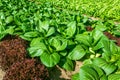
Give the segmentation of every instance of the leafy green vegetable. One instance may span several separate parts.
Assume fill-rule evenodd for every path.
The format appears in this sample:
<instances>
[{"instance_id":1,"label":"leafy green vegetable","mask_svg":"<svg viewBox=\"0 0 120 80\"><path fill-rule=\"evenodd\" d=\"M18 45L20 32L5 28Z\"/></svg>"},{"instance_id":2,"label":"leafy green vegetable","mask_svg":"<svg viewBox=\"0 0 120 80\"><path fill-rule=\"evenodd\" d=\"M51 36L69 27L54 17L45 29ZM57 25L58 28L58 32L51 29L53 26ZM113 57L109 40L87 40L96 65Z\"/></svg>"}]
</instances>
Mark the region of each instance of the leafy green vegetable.
<instances>
[{"instance_id":1,"label":"leafy green vegetable","mask_svg":"<svg viewBox=\"0 0 120 80\"><path fill-rule=\"evenodd\" d=\"M44 65L48 67L52 67L56 65L56 63L57 65L60 60L60 55L58 53L54 53L50 54L46 52L44 52L40 57L41 60Z\"/></svg>"},{"instance_id":2,"label":"leafy green vegetable","mask_svg":"<svg viewBox=\"0 0 120 80\"><path fill-rule=\"evenodd\" d=\"M66 26L68 27L66 31L66 35L69 37L71 37L75 34L76 30L76 22L74 21L75 22L71 22Z\"/></svg>"},{"instance_id":3,"label":"leafy green vegetable","mask_svg":"<svg viewBox=\"0 0 120 80\"><path fill-rule=\"evenodd\" d=\"M108 76L108 80L120 80L120 74L112 74Z\"/></svg>"},{"instance_id":4,"label":"leafy green vegetable","mask_svg":"<svg viewBox=\"0 0 120 80\"><path fill-rule=\"evenodd\" d=\"M104 75L105 77L105 75L101 68L98 67L94 65L88 64L90 65L85 65L80 68L79 76L80 80L100 80Z\"/></svg>"},{"instance_id":5,"label":"leafy green vegetable","mask_svg":"<svg viewBox=\"0 0 120 80\"><path fill-rule=\"evenodd\" d=\"M110 63L106 62L106 60L102 58L96 58L93 60L93 64L97 65L103 69L105 71L106 75L108 75L114 72L117 68L117 66L116 66L112 63Z\"/></svg>"},{"instance_id":6,"label":"leafy green vegetable","mask_svg":"<svg viewBox=\"0 0 120 80\"><path fill-rule=\"evenodd\" d=\"M84 49L79 45L78 45L68 54L68 58L72 60L78 60L82 58L86 53Z\"/></svg>"}]
</instances>

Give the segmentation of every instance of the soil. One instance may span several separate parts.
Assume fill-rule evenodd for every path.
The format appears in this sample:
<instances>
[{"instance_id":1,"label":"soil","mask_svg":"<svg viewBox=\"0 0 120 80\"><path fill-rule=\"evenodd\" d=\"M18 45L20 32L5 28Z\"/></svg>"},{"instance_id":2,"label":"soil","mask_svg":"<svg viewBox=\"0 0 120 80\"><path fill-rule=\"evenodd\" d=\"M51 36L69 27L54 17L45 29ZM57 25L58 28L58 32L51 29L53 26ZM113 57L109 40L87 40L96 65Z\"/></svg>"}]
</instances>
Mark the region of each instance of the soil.
<instances>
[{"instance_id":1,"label":"soil","mask_svg":"<svg viewBox=\"0 0 120 80\"><path fill-rule=\"evenodd\" d=\"M0 69L0 80L3 80L3 76L6 74L4 73L6 72L2 71L2 69Z\"/></svg>"},{"instance_id":2,"label":"soil","mask_svg":"<svg viewBox=\"0 0 120 80\"><path fill-rule=\"evenodd\" d=\"M78 61L76 61L75 70L73 71L67 71L63 69L58 66L55 67L50 73L50 80L71 80L71 76L74 74L79 72L81 65L82 67L82 62Z\"/></svg>"},{"instance_id":3,"label":"soil","mask_svg":"<svg viewBox=\"0 0 120 80\"><path fill-rule=\"evenodd\" d=\"M104 32L104 33L109 39L117 41L115 42L119 47L120 45L120 38L115 36L114 36L108 32Z\"/></svg>"}]
</instances>

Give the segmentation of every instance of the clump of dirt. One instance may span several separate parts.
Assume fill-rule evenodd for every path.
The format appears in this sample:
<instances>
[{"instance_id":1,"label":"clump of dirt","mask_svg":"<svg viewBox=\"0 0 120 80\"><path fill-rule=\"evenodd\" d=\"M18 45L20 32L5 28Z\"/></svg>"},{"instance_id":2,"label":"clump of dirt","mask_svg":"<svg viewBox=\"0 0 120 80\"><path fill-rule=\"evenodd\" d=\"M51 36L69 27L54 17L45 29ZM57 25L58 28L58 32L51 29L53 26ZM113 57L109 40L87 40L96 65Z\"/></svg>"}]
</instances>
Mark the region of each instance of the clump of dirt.
<instances>
[{"instance_id":1,"label":"clump of dirt","mask_svg":"<svg viewBox=\"0 0 120 80\"><path fill-rule=\"evenodd\" d=\"M7 71L4 77L3 76L3 80L51 80L47 78L50 76L48 75L48 71L43 64L39 63L37 60L33 59L25 59L24 61L18 62L13 64Z\"/></svg>"},{"instance_id":2,"label":"clump of dirt","mask_svg":"<svg viewBox=\"0 0 120 80\"><path fill-rule=\"evenodd\" d=\"M3 76L6 74L4 73L6 72L2 71L2 69L0 69L0 80L3 80Z\"/></svg>"},{"instance_id":3,"label":"clump of dirt","mask_svg":"<svg viewBox=\"0 0 120 80\"><path fill-rule=\"evenodd\" d=\"M109 39L114 40L115 40L117 45L120 46L120 38L112 35L112 34L108 32L104 32L104 33Z\"/></svg>"},{"instance_id":4,"label":"clump of dirt","mask_svg":"<svg viewBox=\"0 0 120 80\"><path fill-rule=\"evenodd\" d=\"M57 66L49 72L50 76L50 80L71 80L72 75L74 75L74 74L79 72L79 70L83 63L80 61L76 61L75 70L73 71L69 71L65 70L62 68L58 66Z\"/></svg>"},{"instance_id":5,"label":"clump of dirt","mask_svg":"<svg viewBox=\"0 0 120 80\"><path fill-rule=\"evenodd\" d=\"M92 31L94 29L90 26L87 26L86 29L88 31Z\"/></svg>"},{"instance_id":6,"label":"clump of dirt","mask_svg":"<svg viewBox=\"0 0 120 80\"><path fill-rule=\"evenodd\" d=\"M0 42L0 63L1 67L3 70L7 70L13 63L24 60L26 57L27 51L26 50L27 44L26 46L27 42L26 41L16 36L9 36L11 35L7 36Z\"/></svg>"}]
</instances>

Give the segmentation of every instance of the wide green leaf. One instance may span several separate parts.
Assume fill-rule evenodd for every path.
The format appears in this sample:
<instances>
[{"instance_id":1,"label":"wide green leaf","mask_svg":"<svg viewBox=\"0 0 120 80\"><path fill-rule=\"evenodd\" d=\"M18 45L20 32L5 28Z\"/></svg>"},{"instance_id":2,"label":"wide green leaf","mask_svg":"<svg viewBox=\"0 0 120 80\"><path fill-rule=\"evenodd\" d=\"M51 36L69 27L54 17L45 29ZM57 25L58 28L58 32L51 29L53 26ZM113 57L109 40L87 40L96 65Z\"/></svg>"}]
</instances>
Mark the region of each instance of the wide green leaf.
<instances>
[{"instance_id":1,"label":"wide green leaf","mask_svg":"<svg viewBox=\"0 0 120 80\"><path fill-rule=\"evenodd\" d=\"M52 67L59 63L60 59L60 55L58 53L54 53L50 54L51 53L44 52L40 57L41 60L44 65L48 67Z\"/></svg>"},{"instance_id":2,"label":"wide green leaf","mask_svg":"<svg viewBox=\"0 0 120 80\"><path fill-rule=\"evenodd\" d=\"M112 74L108 76L108 80L120 80L120 74Z\"/></svg>"},{"instance_id":3,"label":"wide green leaf","mask_svg":"<svg viewBox=\"0 0 120 80\"><path fill-rule=\"evenodd\" d=\"M83 34L79 34L75 36L75 40L76 40L80 43L84 44L88 46L91 46L92 42L92 38L88 35Z\"/></svg>"},{"instance_id":4,"label":"wide green leaf","mask_svg":"<svg viewBox=\"0 0 120 80\"><path fill-rule=\"evenodd\" d=\"M96 73L95 69L90 66L86 65L85 65L81 67L80 70L79 74L80 76L80 80L99 80L99 76L97 72Z\"/></svg>"},{"instance_id":5,"label":"wide green leaf","mask_svg":"<svg viewBox=\"0 0 120 80\"><path fill-rule=\"evenodd\" d=\"M66 35L69 37L71 37L75 34L76 30L76 22L74 21L72 22L71 22L66 26L68 27L66 31Z\"/></svg>"},{"instance_id":6,"label":"wide green leaf","mask_svg":"<svg viewBox=\"0 0 120 80\"><path fill-rule=\"evenodd\" d=\"M103 35L103 33L99 30L93 30L91 34L91 35L94 39L94 41L93 45L96 44Z\"/></svg>"},{"instance_id":7,"label":"wide green leaf","mask_svg":"<svg viewBox=\"0 0 120 80\"><path fill-rule=\"evenodd\" d=\"M46 37L48 37L55 33L55 28L53 27L51 27L48 31L46 35Z\"/></svg>"},{"instance_id":8,"label":"wide green leaf","mask_svg":"<svg viewBox=\"0 0 120 80\"><path fill-rule=\"evenodd\" d=\"M93 60L93 64L97 65L103 69L105 71L106 75L108 75L114 72L117 68L113 63L110 63L106 62L106 60L102 58L96 58Z\"/></svg>"},{"instance_id":9,"label":"wide green leaf","mask_svg":"<svg viewBox=\"0 0 120 80\"><path fill-rule=\"evenodd\" d=\"M81 45L77 45L68 55L68 58L72 60L78 60L82 58L86 53L84 49L83 49Z\"/></svg>"}]
</instances>

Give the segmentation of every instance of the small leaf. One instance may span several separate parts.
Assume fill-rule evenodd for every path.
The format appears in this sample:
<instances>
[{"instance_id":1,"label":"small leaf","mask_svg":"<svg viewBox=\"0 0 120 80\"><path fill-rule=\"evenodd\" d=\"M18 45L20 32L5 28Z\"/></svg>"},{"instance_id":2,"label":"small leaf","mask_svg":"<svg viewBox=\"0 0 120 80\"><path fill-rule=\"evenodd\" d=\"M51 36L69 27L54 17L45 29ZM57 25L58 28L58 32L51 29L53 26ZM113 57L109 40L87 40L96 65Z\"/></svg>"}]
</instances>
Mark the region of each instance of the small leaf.
<instances>
[{"instance_id":1,"label":"small leaf","mask_svg":"<svg viewBox=\"0 0 120 80\"><path fill-rule=\"evenodd\" d=\"M32 32L27 32L23 35L26 37L37 37L38 35L39 34L35 31L30 31Z\"/></svg>"},{"instance_id":2,"label":"small leaf","mask_svg":"<svg viewBox=\"0 0 120 80\"><path fill-rule=\"evenodd\" d=\"M11 34L11 36L14 32L14 30L15 26L9 26L9 28L5 30L5 33Z\"/></svg>"},{"instance_id":3,"label":"small leaf","mask_svg":"<svg viewBox=\"0 0 120 80\"><path fill-rule=\"evenodd\" d=\"M49 27L49 21L46 20L46 21L41 22L40 27L47 31L48 31Z\"/></svg>"},{"instance_id":4,"label":"small leaf","mask_svg":"<svg viewBox=\"0 0 120 80\"><path fill-rule=\"evenodd\" d=\"M55 33L55 28L53 27L51 27L48 31L46 35L46 37L48 37Z\"/></svg>"},{"instance_id":5,"label":"small leaf","mask_svg":"<svg viewBox=\"0 0 120 80\"><path fill-rule=\"evenodd\" d=\"M21 38L25 40L29 41L33 40L29 37L25 37L24 35L20 35Z\"/></svg>"},{"instance_id":6,"label":"small leaf","mask_svg":"<svg viewBox=\"0 0 120 80\"><path fill-rule=\"evenodd\" d=\"M40 37L36 38L33 38L30 44L30 46L41 46L42 38Z\"/></svg>"},{"instance_id":7,"label":"small leaf","mask_svg":"<svg viewBox=\"0 0 120 80\"><path fill-rule=\"evenodd\" d=\"M78 45L68 54L68 58L72 60L78 60L82 58L86 53L84 49L79 45Z\"/></svg>"},{"instance_id":8,"label":"small leaf","mask_svg":"<svg viewBox=\"0 0 120 80\"><path fill-rule=\"evenodd\" d=\"M7 24L12 22L13 20L13 16L9 16L6 18L6 22Z\"/></svg>"},{"instance_id":9,"label":"small leaf","mask_svg":"<svg viewBox=\"0 0 120 80\"><path fill-rule=\"evenodd\" d=\"M29 48L28 49L29 53L31 57L36 57L41 56L44 51L44 50L39 47L31 47Z\"/></svg>"},{"instance_id":10,"label":"small leaf","mask_svg":"<svg viewBox=\"0 0 120 80\"><path fill-rule=\"evenodd\" d=\"M50 54L46 52L44 52L40 57L41 60L44 65L48 67L52 67L56 65L58 62L59 64L60 59L60 55L58 53L54 53Z\"/></svg>"},{"instance_id":11,"label":"small leaf","mask_svg":"<svg viewBox=\"0 0 120 80\"><path fill-rule=\"evenodd\" d=\"M67 55L67 51L61 51L59 54L63 55L61 56L66 56Z\"/></svg>"}]
</instances>

